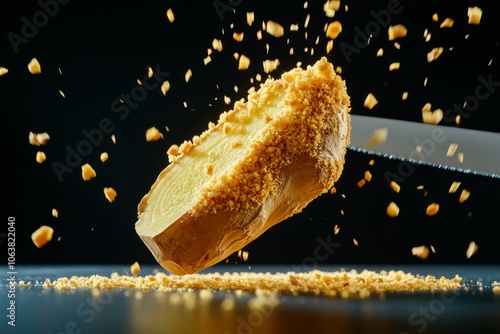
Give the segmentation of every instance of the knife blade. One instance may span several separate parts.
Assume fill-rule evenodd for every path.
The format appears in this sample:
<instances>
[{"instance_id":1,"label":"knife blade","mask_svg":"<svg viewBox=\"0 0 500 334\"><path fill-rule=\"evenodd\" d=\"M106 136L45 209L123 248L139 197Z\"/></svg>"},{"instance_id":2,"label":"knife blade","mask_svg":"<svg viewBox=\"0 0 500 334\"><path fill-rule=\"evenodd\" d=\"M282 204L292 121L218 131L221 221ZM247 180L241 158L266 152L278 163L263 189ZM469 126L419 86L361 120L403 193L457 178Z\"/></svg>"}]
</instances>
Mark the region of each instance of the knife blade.
<instances>
[{"instance_id":1,"label":"knife blade","mask_svg":"<svg viewBox=\"0 0 500 334\"><path fill-rule=\"evenodd\" d=\"M404 160L419 164L426 164L441 168L445 168L466 173L471 173L494 178L500 178L500 133L467 129L449 126L428 124L384 118L351 114L351 142L349 148L351 150L376 154L389 158ZM376 129L387 129L387 137L385 141L375 146L368 144ZM456 152L452 155L448 153L450 146L456 145ZM462 161L458 158L459 153L464 156Z\"/></svg>"}]
</instances>

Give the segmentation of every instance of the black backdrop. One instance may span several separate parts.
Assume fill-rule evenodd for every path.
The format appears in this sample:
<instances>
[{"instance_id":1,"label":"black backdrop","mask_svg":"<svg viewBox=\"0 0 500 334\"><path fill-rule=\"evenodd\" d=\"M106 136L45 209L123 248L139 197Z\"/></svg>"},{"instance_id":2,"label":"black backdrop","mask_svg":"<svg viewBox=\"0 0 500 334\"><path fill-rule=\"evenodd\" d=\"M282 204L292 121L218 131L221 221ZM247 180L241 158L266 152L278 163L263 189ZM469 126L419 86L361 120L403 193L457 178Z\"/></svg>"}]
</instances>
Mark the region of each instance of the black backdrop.
<instances>
[{"instance_id":1,"label":"black backdrop","mask_svg":"<svg viewBox=\"0 0 500 334\"><path fill-rule=\"evenodd\" d=\"M138 203L167 163L165 151L169 147L202 132L210 121L216 121L220 112L231 108L223 102L226 95L234 101L247 96L246 90L259 84L249 79L262 72L262 60L279 58L281 66L269 75L274 77L300 63L310 65L326 53L325 24L335 20L342 21L343 30L327 58L342 69L352 100L352 113L421 122L421 108L429 101L435 109L446 110L474 95L480 75L498 81L500 5L491 1L341 1L341 8L334 18L326 18L322 1L291 1L119 1L96 2L43 0L10 2L0 13L0 65L9 69L9 73L0 77L2 124L6 154L2 154L3 176L2 232L7 231L7 216L16 218L16 259L18 263L154 263L153 257L134 231ZM335 243L334 250L324 263L422 263L410 253L413 246L433 245L437 252L424 261L431 263L499 263L499 180L419 166L404 180L400 194L392 193L383 176L385 172L398 173L399 161L376 157L374 167L367 164L373 157L349 150L344 172L337 185L337 195L326 194L314 201L301 213L276 226L245 248L251 254L247 263L281 263L310 264L316 248L322 244L318 239ZM137 81L146 78L148 66L165 73L172 87L165 97L158 87L147 92L137 105L130 104L127 115L114 109L114 101L137 90ZM499 91L495 91L462 119L461 127L499 132ZM99 128L102 119L109 119L117 142L113 144L108 133L98 137L76 166L58 178L53 168L53 162L67 164L68 147L77 150L87 138L84 133ZM31 241L30 234L41 225L51 225L55 231L53 241L38 250ZM285 26L286 36L277 38L264 33L261 41L255 36L263 21L273 20ZM399 23L408 27L408 36L398 41L401 46L399 50L387 38L387 25ZM50 133L51 139L47 146L37 147L28 144L29 131ZM452 181L462 181L461 187L471 191L471 197L463 204L458 203L459 193L447 194ZM467 25L467 8L476 5L484 9L480 26ZM98 177L88 182L82 180L79 166L87 162L94 166ZM153 125L163 132L164 140L146 143L144 132ZM246 55L252 60L248 71L238 71L234 52ZM202 64L215 37L222 41L223 52L213 51L209 65ZM25 67L33 56L41 62L42 74L32 76ZM398 203L402 213L396 218L387 218L385 209L390 200ZM445 51L436 62L427 63L427 52L440 45ZM371 91L380 102L372 111L363 107L364 98ZM425 207L433 201L441 204L440 212L431 218L425 215ZM104 197L102 188L113 186L118 194L115 202L109 203ZM472 239L479 245L479 252L468 260L464 253ZM374 179L361 189L355 185L369 168ZM374 13L394 9L385 22L376 20ZM359 31L372 28L372 37L366 46ZM39 149L46 153L47 161L38 165L34 156ZM447 17L455 19L453 27L440 29L439 24ZM177 19L171 24L164 14L169 7L173 9ZM255 12L255 21L250 28L246 23L246 12ZM233 31L245 33L243 43L232 40ZM387 67L396 60L402 64L400 70L390 72ZM103 165L98 157L104 151L109 152L110 159ZM188 84L183 79L188 68L194 73ZM290 24L299 24L299 32L288 32ZM423 38L426 27L432 36L428 43ZM400 100L403 91L410 92L407 101ZM59 211L59 219L51 216L52 207ZM384 49L384 57L375 57L379 47ZM439 13L439 22L432 22L432 13ZM340 226L340 234L333 235L334 224ZM303 25L309 12L310 20L306 30ZM233 254L229 262L241 261ZM5 233L0 240L5 245Z\"/></svg>"}]
</instances>

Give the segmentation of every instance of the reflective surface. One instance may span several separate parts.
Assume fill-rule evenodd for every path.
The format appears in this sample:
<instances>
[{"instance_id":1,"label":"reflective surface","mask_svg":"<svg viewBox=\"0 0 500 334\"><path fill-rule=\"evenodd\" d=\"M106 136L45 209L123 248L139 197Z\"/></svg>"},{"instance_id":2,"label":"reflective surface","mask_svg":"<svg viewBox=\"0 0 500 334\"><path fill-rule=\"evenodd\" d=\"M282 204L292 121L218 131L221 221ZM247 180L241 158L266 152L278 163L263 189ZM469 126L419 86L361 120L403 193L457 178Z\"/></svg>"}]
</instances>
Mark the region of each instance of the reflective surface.
<instances>
[{"instance_id":1,"label":"reflective surface","mask_svg":"<svg viewBox=\"0 0 500 334\"><path fill-rule=\"evenodd\" d=\"M1 333L222 333L454 333L500 333L500 294L492 291L491 284L495 281L500 282L500 266L373 266L342 266L348 270L401 270L415 274L453 277L457 274L463 278L469 290L438 292L407 292L387 293L383 296L373 295L364 300L353 298L346 299L307 295L293 296L289 294L279 294L279 304L274 308L264 302L259 310L249 308L248 301L256 295L252 293L237 294L231 291L216 291L211 299L200 298L198 291L179 293L175 292L141 291L133 289L121 290L101 290L98 296L92 294L92 289L79 289L63 292L50 288L35 286L17 289L15 293L15 327L7 325L8 318L3 316ZM128 265L104 266L18 266L17 279L35 282L62 277L99 275L108 276L113 272L124 274L129 271ZM240 272L244 271L261 272L286 272L292 270L292 266L262 266L226 265L213 267L205 272ZM8 315L8 287L6 283L9 276L2 274L1 279L2 310ZM223 306L228 297L234 297L235 306L226 311ZM156 266L142 267L141 275L152 274ZM319 270L338 271L341 267L323 266Z\"/></svg>"}]
</instances>

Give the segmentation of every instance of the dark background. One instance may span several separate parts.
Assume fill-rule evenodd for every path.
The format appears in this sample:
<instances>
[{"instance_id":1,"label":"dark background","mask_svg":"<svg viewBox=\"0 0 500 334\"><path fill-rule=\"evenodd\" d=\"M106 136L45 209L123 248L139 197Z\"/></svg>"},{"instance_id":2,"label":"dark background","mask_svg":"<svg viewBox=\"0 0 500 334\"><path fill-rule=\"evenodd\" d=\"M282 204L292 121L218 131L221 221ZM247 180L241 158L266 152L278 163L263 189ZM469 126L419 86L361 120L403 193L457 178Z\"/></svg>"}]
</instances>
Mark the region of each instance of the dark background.
<instances>
[{"instance_id":1,"label":"dark background","mask_svg":"<svg viewBox=\"0 0 500 334\"><path fill-rule=\"evenodd\" d=\"M280 58L280 67L269 76L276 77L300 63L310 65L326 53L325 24L335 20L342 21L343 29L327 59L342 68L352 102L352 113L421 122L421 109L426 102L445 111L473 94L480 75L498 80L500 6L494 1L400 1L401 13L390 16L390 24L404 23L409 31L398 50L388 41L386 26L348 60L340 48L342 42L355 46L356 27L362 30L375 20L370 11L386 10L388 1L342 1L340 10L333 19L326 17L322 9L324 1L310 1L306 10L303 1L220 1L233 9L219 14L211 1L109 1L102 3L73 0L58 6L58 10L16 53L8 39L9 32L22 36L23 16L30 22L43 8L34 0L10 2L0 13L0 66L8 67L9 73L0 78L2 133L7 154L2 154L3 176L2 232L7 230L7 216L16 218L16 260L18 264L39 263L154 263L154 259L134 230L138 203L167 164L166 149L204 131L209 121L217 121L219 113L232 107L223 103L225 94L234 101L247 96L251 78L262 71L262 60ZM398 173L399 161L376 157L374 167L367 164L374 157L349 150L343 175L336 185L337 195L326 194L315 200L301 213L274 227L244 249L251 253L247 264L266 263L306 264L319 244L317 238L340 244L324 263L423 263L410 253L413 246L433 245L437 251L425 263L499 263L498 243L500 216L499 180L416 165L415 170L403 183L400 194L393 193L382 176L387 172ZM74 148L85 138L82 131L96 129L103 118L109 118L115 127L116 145L107 134L81 162L93 165L98 177L88 182L83 182L79 166L59 180L50 165L54 162L64 163L68 146ZM110 108L114 100L130 92L145 75L147 66L157 67L168 74L172 88L164 97L159 88L148 93L146 98L123 119ZM466 118L462 118L461 127L500 132L498 120L500 93L496 91ZM31 241L31 233L41 225L51 225L55 231L52 242L38 250ZM285 26L286 36L277 38L264 33L261 42L255 37L262 21L275 20ZM50 133L51 139L48 145L39 148L28 144L29 131ZM480 26L467 25L467 8L476 5L484 9ZM164 133L164 140L146 143L145 130L154 125ZM223 52L214 51L207 67L202 62L215 37L222 40ZM248 71L238 71L234 51L252 59ZM41 62L42 75L31 75L25 67L33 56ZM384 211L390 201L397 202L402 211L397 218L388 218ZM427 64L426 53L439 45L446 49L437 61ZM370 111L363 107L363 100L370 91L379 99L379 104ZM425 216L425 208L432 202L440 202L441 209L435 217ZM101 189L113 186L118 194L114 203L108 203ZM465 250L472 239L479 245L479 253L466 260ZM360 189L355 185L369 168L374 180ZM472 195L464 204L458 204L458 197L462 188L470 190ZM447 16L456 20L452 28L440 29L439 25ZM34 159L38 149L47 153L47 161L40 165ZM456 194L447 194L452 181L463 182ZM164 14L169 7L174 10L177 19L171 24ZM255 21L251 28L246 23L246 12L255 12ZM394 60L402 63L399 71L389 72L388 67ZM234 42L232 31L245 33L243 42ZM109 161L102 164L98 156L105 151L109 153ZM188 84L183 79L188 67L194 73ZM426 27L433 36L426 44L423 34ZM288 32L291 23L301 25L298 32ZM307 12L311 15L308 29L303 28ZM439 13L439 23L430 20L433 13ZM374 56L380 47L384 48L384 57ZM410 92L407 101L400 100L403 91ZM52 208L59 210L59 218L51 217ZM333 235L334 224L340 226L340 234ZM229 263L242 262L233 254ZM289 56L290 45L296 53Z\"/></svg>"}]
</instances>

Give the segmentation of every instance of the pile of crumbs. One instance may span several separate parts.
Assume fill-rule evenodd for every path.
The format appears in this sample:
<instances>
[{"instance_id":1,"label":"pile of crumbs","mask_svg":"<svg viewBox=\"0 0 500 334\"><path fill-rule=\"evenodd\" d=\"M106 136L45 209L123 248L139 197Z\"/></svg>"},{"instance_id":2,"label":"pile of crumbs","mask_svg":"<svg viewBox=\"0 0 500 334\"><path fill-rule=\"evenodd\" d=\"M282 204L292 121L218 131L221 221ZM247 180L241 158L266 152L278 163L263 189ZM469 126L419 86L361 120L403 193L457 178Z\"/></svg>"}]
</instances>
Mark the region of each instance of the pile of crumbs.
<instances>
[{"instance_id":1,"label":"pile of crumbs","mask_svg":"<svg viewBox=\"0 0 500 334\"><path fill-rule=\"evenodd\" d=\"M195 274L183 276L170 275L159 271L153 275L138 276L120 275L115 272L108 277L99 275L85 276L62 277L53 281L47 280L37 285L62 291L71 290L79 288L100 289L124 289L153 290L168 292L200 290L221 291L243 291L247 292L268 291L274 293L290 293L294 295L305 293L330 297L339 297L343 298L358 297L362 299L368 298L372 294L382 294L386 292L419 291L430 291L454 289L462 288L462 278L457 275L453 278L416 275L397 270L374 272L376 271L365 270L358 272L354 270L347 271L343 270L331 272L315 270L307 273L288 272L284 273L217 273ZM31 286L31 283L19 282L19 287Z\"/></svg>"}]
</instances>

